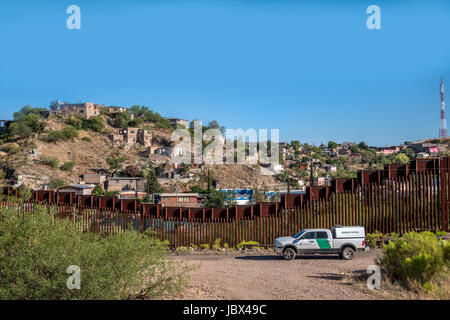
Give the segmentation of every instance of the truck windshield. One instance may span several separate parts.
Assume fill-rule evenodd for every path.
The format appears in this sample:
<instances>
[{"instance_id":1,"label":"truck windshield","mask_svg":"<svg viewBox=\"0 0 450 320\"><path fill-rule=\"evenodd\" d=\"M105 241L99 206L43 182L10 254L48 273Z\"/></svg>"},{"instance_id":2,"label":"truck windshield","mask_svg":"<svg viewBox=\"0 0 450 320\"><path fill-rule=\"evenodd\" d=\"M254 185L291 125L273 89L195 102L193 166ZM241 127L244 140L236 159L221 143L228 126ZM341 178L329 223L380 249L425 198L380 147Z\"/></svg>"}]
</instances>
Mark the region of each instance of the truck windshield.
<instances>
[{"instance_id":1,"label":"truck windshield","mask_svg":"<svg viewBox=\"0 0 450 320\"><path fill-rule=\"evenodd\" d=\"M297 238L301 236L306 230L303 230L293 236L295 238Z\"/></svg>"}]
</instances>

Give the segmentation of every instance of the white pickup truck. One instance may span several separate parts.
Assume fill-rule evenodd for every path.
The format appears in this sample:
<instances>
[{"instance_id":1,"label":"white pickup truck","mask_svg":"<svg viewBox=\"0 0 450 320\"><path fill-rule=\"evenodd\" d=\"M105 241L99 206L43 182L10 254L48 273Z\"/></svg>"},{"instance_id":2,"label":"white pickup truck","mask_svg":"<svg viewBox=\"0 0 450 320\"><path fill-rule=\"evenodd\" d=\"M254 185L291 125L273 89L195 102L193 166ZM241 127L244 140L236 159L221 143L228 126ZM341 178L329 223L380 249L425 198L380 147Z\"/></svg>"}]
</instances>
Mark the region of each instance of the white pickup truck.
<instances>
[{"instance_id":1,"label":"white pickup truck","mask_svg":"<svg viewBox=\"0 0 450 320\"><path fill-rule=\"evenodd\" d=\"M369 249L365 242L365 232L364 227L343 227L338 225L333 227L331 231L328 229L306 229L301 231L293 236L283 237L275 239L275 253L283 255L284 259L289 260L294 259L297 254L339 254L342 259L349 260L354 258L355 252Z\"/></svg>"}]
</instances>

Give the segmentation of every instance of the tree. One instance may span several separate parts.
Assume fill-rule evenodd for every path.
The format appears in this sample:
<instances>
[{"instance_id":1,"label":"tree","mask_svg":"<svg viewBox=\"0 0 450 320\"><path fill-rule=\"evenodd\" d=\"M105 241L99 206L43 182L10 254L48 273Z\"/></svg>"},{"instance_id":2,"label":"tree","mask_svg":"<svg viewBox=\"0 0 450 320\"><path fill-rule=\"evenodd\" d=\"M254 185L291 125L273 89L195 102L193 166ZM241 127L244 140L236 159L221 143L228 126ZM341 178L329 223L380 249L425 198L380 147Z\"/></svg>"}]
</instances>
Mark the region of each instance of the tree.
<instances>
[{"instance_id":1,"label":"tree","mask_svg":"<svg viewBox=\"0 0 450 320\"><path fill-rule=\"evenodd\" d=\"M291 141L291 145L295 150L299 150L300 146L300 142L297 140L293 140Z\"/></svg>"},{"instance_id":2,"label":"tree","mask_svg":"<svg viewBox=\"0 0 450 320\"><path fill-rule=\"evenodd\" d=\"M156 173L154 166L151 165L146 171L145 173L146 183L146 190L148 194L152 194L159 193L163 192L163 189L159 182L157 178Z\"/></svg>"},{"instance_id":3,"label":"tree","mask_svg":"<svg viewBox=\"0 0 450 320\"><path fill-rule=\"evenodd\" d=\"M128 128L128 124L131 119L131 115L128 111L124 111L126 112L117 113L115 119L115 125L120 128Z\"/></svg>"},{"instance_id":4,"label":"tree","mask_svg":"<svg viewBox=\"0 0 450 320\"><path fill-rule=\"evenodd\" d=\"M13 116L13 117L15 121L19 121L23 120L24 117L28 115L33 114L37 116L40 118L46 115L48 111L46 108L34 108L30 105L26 105L19 110L19 111L14 113Z\"/></svg>"},{"instance_id":5,"label":"tree","mask_svg":"<svg viewBox=\"0 0 450 320\"><path fill-rule=\"evenodd\" d=\"M216 120L212 120L211 122L210 120L208 124L209 128L215 129L218 129L219 128L219 124Z\"/></svg>"},{"instance_id":6,"label":"tree","mask_svg":"<svg viewBox=\"0 0 450 320\"><path fill-rule=\"evenodd\" d=\"M333 149L337 148L339 145L339 144L333 141L329 141L328 144L328 148Z\"/></svg>"},{"instance_id":7,"label":"tree","mask_svg":"<svg viewBox=\"0 0 450 320\"><path fill-rule=\"evenodd\" d=\"M39 115L35 113L28 113L25 115L17 116L18 120L14 121L9 127L9 132L14 135L18 135L21 137L26 137L36 132L42 132L47 124L42 121ZM16 114L15 117L16 119Z\"/></svg>"},{"instance_id":8,"label":"tree","mask_svg":"<svg viewBox=\"0 0 450 320\"><path fill-rule=\"evenodd\" d=\"M134 116L134 118L143 118L146 114L146 113L150 111L148 107L144 106L133 105L130 109L131 112Z\"/></svg>"},{"instance_id":9,"label":"tree","mask_svg":"<svg viewBox=\"0 0 450 320\"><path fill-rule=\"evenodd\" d=\"M208 127L212 129L217 129L223 133L225 132L225 127L219 125L219 123L215 120L213 120L208 122Z\"/></svg>"},{"instance_id":10,"label":"tree","mask_svg":"<svg viewBox=\"0 0 450 320\"><path fill-rule=\"evenodd\" d=\"M358 147L354 146L350 146L349 149L352 153L358 153L359 151Z\"/></svg>"},{"instance_id":11,"label":"tree","mask_svg":"<svg viewBox=\"0 0 450 320\"><path fill-rule=\"evenodd\" d=\"M268 188L264 182L261 187L255 186L253 188L253 201L254 203L263 202L267 202L268 200L266 197L266 193L269 191Z\"/></svg>"},{"instance_id":12,"label":"tree","mask_svg":"<svg viewBox=\"0 0 450 320\"><path fill-rule=\"evenodd\" d=\"M96 185L93 190L92 193L92 194L96 196L100 196L103 195L103 190L101 186L100 185Z\"/></svg>"},{"instance_id":13,"label":"tree","mask_svg":"<svg viewBox=\"0 0 450 320\"><path fill-rule=\"evenodd\" d=\"M404 152L409 158L413 158L415 156L415 152L410 148L407 148L403 150L403 154Z\"/></svg>"},{"instance_id":14,"label":"tree","mask_svg":"<svg viewBox=\"0 0 450 320\"><path fill-rule=\"evenodd\" d=\"M358 148L362 150L366 150L370 148L368 146L365 142L361 141L358 145Z\"/></svg>"},{"instance_id":15,"label":"tree","mask_svg":"<svg viewBox=\"0 0 450 320\"><path fill-rule=\"evenodd\" d=\"M408 163L410 159L409 158L406 154L402 153L397 154L394 158L394 162L399 163Z\"/></svg>"},{"instance_id":16,"label":"tree","mask_svg":"<svg viewBox=\"0 0 450 320\"><path fill-rule=\"evenodd\" d=\"M141 171L140 167L136 165L129 165L125 167L125 169L126 173L131 177L136 177L140 175Z\"/></svg>"},{"instance_id":17,"label":"tree","mask_svg":"<svg viewBox=\"0 0 450 320\"><path fill-rule=\"evenodd\" d=\"M206 192L205 197L205 201L204 206L209 208L213 207L228 208L233 206L237 203L234 199L234 193L230 191L224 192L226 191L221 191L213 189L210 189L212 190Z\"/></svg>"}]
</instances>

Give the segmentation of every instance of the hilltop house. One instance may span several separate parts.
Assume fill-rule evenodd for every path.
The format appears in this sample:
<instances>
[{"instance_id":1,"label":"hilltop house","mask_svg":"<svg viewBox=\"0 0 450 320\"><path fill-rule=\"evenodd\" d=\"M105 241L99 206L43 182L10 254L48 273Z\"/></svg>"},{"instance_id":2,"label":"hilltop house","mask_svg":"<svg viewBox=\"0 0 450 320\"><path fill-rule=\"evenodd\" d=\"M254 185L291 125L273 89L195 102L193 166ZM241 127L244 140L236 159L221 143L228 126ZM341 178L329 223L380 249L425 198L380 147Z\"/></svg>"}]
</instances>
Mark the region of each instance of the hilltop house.
<instances>
[{"instance_id":1,"label":"hilltop house","mask_svg":"<svg viewBox=\"0 0 450 320\"><path fill-rule=\"evenodd\" d=\"M81 181L85 184L102 185L103 185L107 178L108 178L108 174L102 173L104 174L92 172L86 172L79 176L80 180Z\"/></svg>"},{"instance_id":2,"label":"hilltop house","mask_svg":"<svg viewBox=\"0 0 450 320\"><path fill-rule=\"evenodd\" d=\"M61 113L66 114L79 115L87 119L93 116L100 115L100 110L105 106L100 104L95 104L91 102L81 103L74 103L76 104L68 103L63 103L59 102L56 106L51 112L52 114Z\"/></svg>"},{"instance_id":3,"label":"hilltop house","mask_svg":"<svg viewBox=\"0 0 450 320\"><path fill-rule=\"evenodd\" d=\"M109 107L105 107L104 109L108 115L112 116L114 118L117 114L128 111L130 110L124 107L114 106L107 106ZM131 113L130 112L131 118L132 121L134 119L134 115Z\"/></svg>"},{"instance_id":4,"label":"hilltop house","mask_svg":"<svg viewBox=\"0 0 450 320\"><path fill-rule=\"evenodd\" d=\"M142 177L113 177L106 180L104 184L104 189L107 191L114 191L118 192L127 191L132 191L145 192L146 190L145 179Z\"/></svg>"},{"instance_id":5,"label":"hilltop house","mask_svg":"<svg viewBox=\"0 0 450 320\"><path fill-rule=\"evenodd\" d=\"M188 128L189 124L189 121L187 120L176 118L166 118L170 121L170 125L175 128L178 126L176 125L184 126L182 127Z\"/></svg>"},{"instance_id":6,"label":"hilltop house","mask_svg":"<svg viewBox=\"0 0 450 320\"><path fill-rule=\"evenodd\" d=\"M324 167L325 171L330 172L335 172L337 171L337 167L333 165L328 164L324 165Z\"/></svg>"},{"instance_id":7,"label":"hilltop house","mask_svg":"<svg viewBox=\"0 0 450 320\"><path fill-rule=\"evenodd\" d=\"M69 185L58 188L58 192L74 192L76 196L77 195L91 195L91 193L94 187L94 185L93 185L74 184L70 185Z\"/></svg>"},{"instance_id":8,"label":"hilltop house","mask_svg":"<svg viewBox=\"0 0 450 320\"><path fill-rule=\"evenodd\" d=\"M204 197L197 193L161 193L157 198L157 202L164 206L189 207L202 207L202 201Z\"/></svg>"},{"instance_id":9,"label":"hilltop house","mask_svg":"<svg viewBox=\"0 0 450 320\"><path fill-rule=\"evenodd\" d=\"M113 134L108 137L114 142L125 142L128 147L139 144L147 148L152 146L152 135L150 131L141 128L129 127L130 128L120 130L118 134Z\"/></svg>"},{"instance_id":10,"label":"hilltop house","mask_svg":"<svg viewBox=\"0 0 450 320\"><path fill-rule=\"evenodd\" d=\"M430 153L446 152L447 148L447 145L443 144L435 143L424 143L418 142L420 143L412 143L407 145L408 147L417 153L423 152Z\"/></svg>"},{"instance_id":11,"label":"hilltop house","mask_svg":"<svg viewBox=\"0 0 450 320\"><path fill-rule=\"evenodd\" d=\"M391 146L389 147L382 147L380 148L376 147L370 148L373 150L378 154L388 155L397 153L401 150L399 146Z\"/></svg>"}]
</instances>

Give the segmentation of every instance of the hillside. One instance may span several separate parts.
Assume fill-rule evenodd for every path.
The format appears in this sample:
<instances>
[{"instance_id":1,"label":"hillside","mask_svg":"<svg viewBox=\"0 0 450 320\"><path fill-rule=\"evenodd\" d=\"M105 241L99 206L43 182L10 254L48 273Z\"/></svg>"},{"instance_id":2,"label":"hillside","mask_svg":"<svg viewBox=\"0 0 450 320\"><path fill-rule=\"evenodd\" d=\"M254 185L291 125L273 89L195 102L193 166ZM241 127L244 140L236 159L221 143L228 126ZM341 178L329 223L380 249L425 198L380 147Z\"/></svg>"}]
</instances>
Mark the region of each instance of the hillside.
<instances>
[{"instance_id":1,"label":"hillside","mask_svg":"<svg viewBox=\"0 0 450 320\"><path fill-rule=\"evenodd\" d=\"M149 148L138 145L129 146L119 143L115 143L110 139L110 135L119 135L120 128L111 125L111 119L105 115L101 116L105 126L99 133L92 130L78 130L76 138L46 142L49 132L61 130L67 127L68 116L52 115L43 120L46 124L44 131L25 137L14 136L0 145L0 165L2 169L2 184L22 184L34 189L40 189L54 179L60 179L66 183L79 183L79 176L93 170L102 169L111 170L110 165L107 161L108 158L123 158L122 167L132 164L142 168L151 163L157 166L158 162L149 160ZM205 174L205 170L210 169L217 183L217 187L236 188L258 184L275 185L279 182L274 178L260 175L258 170L251 166L243 165L210 165L196 171L189 178L185 177L180 179L178 185L179 191L190 191L190 187L196 185L206 186ZM152 135L152 146L165 147L169 145L172 129L163 129L155 127L153 123L143 121L137 127L149 129ZM158 179L166 192L174 192L176 187L175 179ZM62 170L61 165L72 161L74 164L72 170ZM57 158L57 163L50 163L45 160ZM165 160L170 160L167 156Z\"/></svg>"}]
</instances>

